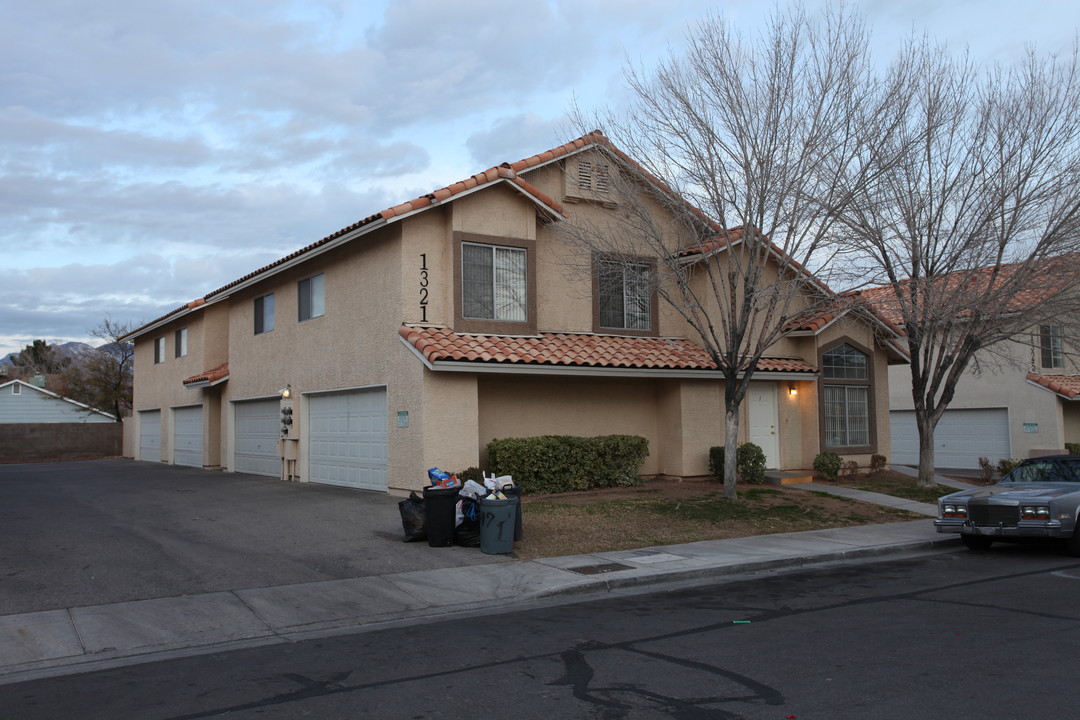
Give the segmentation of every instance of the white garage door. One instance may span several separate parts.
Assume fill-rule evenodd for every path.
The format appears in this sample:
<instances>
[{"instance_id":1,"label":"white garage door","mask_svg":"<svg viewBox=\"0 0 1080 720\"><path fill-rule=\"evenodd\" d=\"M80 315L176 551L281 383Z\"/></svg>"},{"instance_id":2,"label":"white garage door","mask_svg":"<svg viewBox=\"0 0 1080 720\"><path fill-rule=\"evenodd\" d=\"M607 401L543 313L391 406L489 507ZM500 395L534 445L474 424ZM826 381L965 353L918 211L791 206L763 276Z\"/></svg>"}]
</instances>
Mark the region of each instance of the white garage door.
<instances>
[{"instance_id":1,"label":"white garage door","mask_svg":"<svg viewBox=\"0 0 1080 720\"><path fill-rule=\"evenodd\" d=\"M275 477L281 477L282 468L277 446L280 435L280 401L277 399L237 402L234 407L235 439L234 463L236 472Z\"/></svg>"},{"instance_id":2,"label":"white garage door","mask_svg":"<svg viewBox=\"0 0 1080 720\"><path fill-rule=\"evenodd\" d=\"M138 412L139 420L139 429L140 439L139 460L161 462L161 444L160 440L161 424L161 410L152 411L142 411Z\"/></svg>"},{"instance_id":3,"label":"white garage door","mask_svg":"<svg viewBox=\"0 0 1080 720\"><path fill-rule=\"evenodd\" d=\"M1010 457L1010 441L1007 408L992 409L962 409L946 410L935 431L935 466L942 468L979 469L979 457L985 457L993 462ZM919 460L918 435L913 410L895 410L890 412L891 435L893 456L890 461L900 464L917 465Z\"/></svg>"},{"instance_id":4,"label":"white garage door","mask_svg":"<svg viewBox=\"0 0 1080 720\"><path fill-rule=\"evenodd\" d=\"M175 465L201 468L203 464L203 427L202 406L194 406L173 409L173 460Z\"/></svg>"},{"instance_id":5,"label":"white garage door","mask_svg":"<svg viewBox=\"0 0 1080 720\"><path fill-rule=\"evenodd\" d=\"M308 402L309 479L314 482L372 490L387 491L386 393L384 387L366 390L311 396Z\"/></svg>"}]
</instances>

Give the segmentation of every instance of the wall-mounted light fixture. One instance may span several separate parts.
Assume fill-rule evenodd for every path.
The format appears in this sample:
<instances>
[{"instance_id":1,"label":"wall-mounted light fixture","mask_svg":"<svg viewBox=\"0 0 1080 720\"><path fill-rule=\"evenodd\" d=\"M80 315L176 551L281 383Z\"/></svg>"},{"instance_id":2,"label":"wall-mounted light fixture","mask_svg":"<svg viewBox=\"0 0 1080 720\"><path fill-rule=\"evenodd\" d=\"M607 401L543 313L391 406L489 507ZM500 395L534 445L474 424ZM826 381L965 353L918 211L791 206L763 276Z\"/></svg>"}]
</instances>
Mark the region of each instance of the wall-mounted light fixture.
<instances>
[{"instance_id":1,"label":"wall-mounted light fixture","mask_svg":"<svg viewBox=\"0 0 1080 720\"><path fill-rule=\"evenodd\" d=\"M291 384L289 384L284 388L279 391L280 398L287 399L291 396Z\"/></svg>"},{"instance_id":2,"label":"wall-mounted light fixture","mask_svg":"<svg viewBox=\"0 0 1080 720\"><path fill-rule=\"evenodd\" d=\"M797 396L798 390L793 382L789 384L788 390L789 396L793 397Z\"/></svg>"}]
</instances>

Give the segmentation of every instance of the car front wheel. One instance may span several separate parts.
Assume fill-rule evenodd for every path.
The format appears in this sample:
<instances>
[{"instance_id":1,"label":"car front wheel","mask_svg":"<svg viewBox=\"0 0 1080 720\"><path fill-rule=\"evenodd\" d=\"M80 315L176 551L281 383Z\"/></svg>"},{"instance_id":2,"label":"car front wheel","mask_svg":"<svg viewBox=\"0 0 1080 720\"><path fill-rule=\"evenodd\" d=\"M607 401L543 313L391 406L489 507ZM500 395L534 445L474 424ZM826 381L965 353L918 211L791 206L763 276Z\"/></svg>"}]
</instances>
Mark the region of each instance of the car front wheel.
<instances>
[{"instance_id":1,"label":"car front wheel","mask_svg":"<svg viewBox=\"0 0 1080 720\"><path fill-rule=\"evenodd\" d=\"M990 536L962 534L961 537L963 543L969 550L985 550L990 548L994 540Z\"/></svg>"}]
</instances>

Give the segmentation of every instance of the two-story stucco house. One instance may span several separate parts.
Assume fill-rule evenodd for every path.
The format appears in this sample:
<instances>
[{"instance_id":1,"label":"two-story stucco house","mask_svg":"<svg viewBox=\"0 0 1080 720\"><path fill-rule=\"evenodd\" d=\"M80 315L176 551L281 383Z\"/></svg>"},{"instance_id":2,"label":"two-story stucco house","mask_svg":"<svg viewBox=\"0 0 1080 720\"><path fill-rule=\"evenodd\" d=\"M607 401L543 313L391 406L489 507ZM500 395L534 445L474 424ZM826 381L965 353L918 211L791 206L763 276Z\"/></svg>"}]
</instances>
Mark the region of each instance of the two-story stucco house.
<instances>
[{"instance_id":1,"label":"two-story stucco house","mask_svg":"<svg viewBox=\"0 0 1080 720\"><path fill-rule=\"evenodd\" d=\"M625 275L588 280L565 272L566 247L557 225L612 210L596 170L617 152L601 134L595 133L516 163L505 164L368 217L232 282L130 333L135 343L134 441L127 452L141 459L384 491L421 487L430 466L458 470L483 463L484 447L492 438L549 434L591 435L621 433L643 435L651 443L644 474L706 475L708 447L723 444L722 382L685 322ZM742 434L762 446L773 469L807 468L823 448L866 462L873 453L889 454L888 364L903 361L872 314L853 310L819 315L796 325L760 365L743 411Z\"/></svg>"}]
</instances>

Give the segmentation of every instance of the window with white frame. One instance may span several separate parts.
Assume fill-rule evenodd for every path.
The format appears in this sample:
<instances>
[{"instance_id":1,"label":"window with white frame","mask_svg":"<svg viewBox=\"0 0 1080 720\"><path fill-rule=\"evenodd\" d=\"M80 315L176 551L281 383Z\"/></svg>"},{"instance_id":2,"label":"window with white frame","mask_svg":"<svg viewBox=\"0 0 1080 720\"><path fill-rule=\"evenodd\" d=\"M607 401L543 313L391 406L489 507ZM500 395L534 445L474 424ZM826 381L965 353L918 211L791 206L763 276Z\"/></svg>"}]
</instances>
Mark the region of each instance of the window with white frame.
<instances>
[{"instance_id":1,"label":"window with white frame","mask_svg":"<svg viewBox=\"0 0 1080 720\"><path fill-rule=\"evenodd\" d=\"M188 333L187 328L181 328L175 332L174 345L175 345L174 352L176 358L187 356L188 350L187 342L188 340Z\"/></svg>"},{"instance_id":2,"label":"window with white frame","mask_svg":"<svg viewBox=\"0 0 1080 720\"><path fill-rule=\"evenodd\" d=\"M502 321L523 322L527 320L528 295L527 280L527 254L525 249L462 242L461 251L462 266L461 270L462 314L464 318Z\"/></svg>"},{"instance_id":3,"label":"window with white frame","mask_svg":"<svg viewBox=\"0 0 1080 720\"><path fill-rule=\"evenodd\" d=\"M274 327L274 293L269 294L256 298L254 302L254 334L260 334L272 331Z\"/></svg>"},{"instance_id":4,"label":"window with white frame","mask_svg":"<svg viewBox=\"0 0 1080 720\"><path fill-rule=\"evenodd\" d=\"M1040 325L1041 366L1045 369L1059 369L1064 367L1062 339L1062 327L1057 325Z\"/></svg>"},{"instance_id":5,"label":"window with white frame","mask_svg":"<svg viewBox=\"0 0 1080 720\"><path fill-rule=\"evenodd\" d=\"M822 354L823 402L823 443L826 448L838 448L867 446L871 444L871 422L870 401L871 379L868 355L848 344L844 343Z\"/></svg>"},{"instance_id":6,"label":"window with white frame","mask_svg":"<svg viewBox=\"0 0 1080 720\"><path fill-rule=\"evenodd\" d=\"M323 316L325 312L324 285L324 274L321 273L298 282L298 318L300 322Z\"/></svg>"},{"instance_id":7,"label":"window with white frame","mask_svg":"<svg viewBox=\"0 0 1080 720\"><path fill-rule=\"evenodd\" d=\"M166 341L164 336L156 338L154 342L154 363L159 364L165 362L166 352Z\"/></svg>"},{"instance_id":8,"label":"window with white frame","mask_svg":"<svg viewBox=\"0 0 1080 720\"><path fill-rule=\"evenodd\" d=\"M17 382L12 385L12 395L21 395L21 385Z\"/></svg>"},{"instance_id":9,"label":"window with white frame","mask_svg":"<svg viewBox=\"0 0 1080 720\"><path fill-rule=\"evenodd\" d=\"M597 264L598 323L600 329L616 329L640 331L652 330L653 314L653 292L651 282L651 269L649 265L641 263L600 260Z\"/></svg>"}]
</instances>

